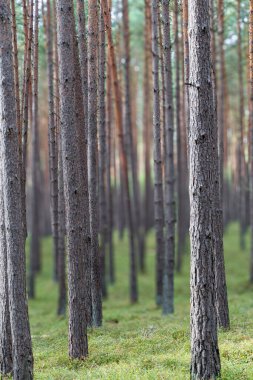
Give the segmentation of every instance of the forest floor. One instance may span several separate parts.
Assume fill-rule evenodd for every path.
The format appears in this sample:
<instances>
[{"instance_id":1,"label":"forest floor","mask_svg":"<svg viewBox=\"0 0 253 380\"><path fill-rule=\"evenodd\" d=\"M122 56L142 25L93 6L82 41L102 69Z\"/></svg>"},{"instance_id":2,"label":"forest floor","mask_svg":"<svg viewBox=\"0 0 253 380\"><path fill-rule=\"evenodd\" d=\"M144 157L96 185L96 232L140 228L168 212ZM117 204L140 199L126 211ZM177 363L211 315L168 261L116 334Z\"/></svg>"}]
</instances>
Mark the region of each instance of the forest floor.
<instances>
[{"instance_id":1,"label":"forest floor","mask_svg":"<svg viewBox=\"0 0 253 380\"><path fill-rule=\"evenodd\" d=\"M143 380L149 379L156 380L163 379L174 380L189 379L190 344L189 321L189 255L185 257L185 261L182 274L176 275L175 286L175 314L167 317L162 316L154 301L154 278L155 248L154 235L150 234L147 243L147 274L139 276L139 304L130 305L128 299L128 260L127 237L122 241L115 239L117 281L115 286L109 288L109 298L104 303L104 323L102 328L89 330L89 357L84 361L68 360L67 320L56 317L57 293L57 286L52 280L51 239L45 239L42 246L43 252L43 271L37 280L37 299L29 302L35 364L35 380L87 380L91 379L102 380ZM239 227L233 223L225 234L225 250L231 324L231 330L219 332L219 342L222 366L222 380L253 380L253 287L248 283L249 265L249 236L247 236L246 249L243 253L239 248Z\"/></svg>"}]
</instances>

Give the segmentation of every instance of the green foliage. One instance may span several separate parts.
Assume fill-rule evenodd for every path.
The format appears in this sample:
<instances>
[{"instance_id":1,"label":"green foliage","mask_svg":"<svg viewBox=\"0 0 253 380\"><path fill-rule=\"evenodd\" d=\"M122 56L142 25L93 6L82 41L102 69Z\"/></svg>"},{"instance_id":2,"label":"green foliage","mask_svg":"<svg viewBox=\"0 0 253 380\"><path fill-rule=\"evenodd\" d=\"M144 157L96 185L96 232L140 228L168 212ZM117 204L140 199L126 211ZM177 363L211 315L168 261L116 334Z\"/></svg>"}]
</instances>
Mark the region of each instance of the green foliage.
<instances>
[{"instance_id":1,"label":"green foliage","mask_svg":"<svg viewBox=\"0 0 253 380\"><path fill-rule=\"evenodd\" d=\"M136 305L130 305L128 299L128 261L127 240L120 242L116 237L117 265L117 284L109 289L110 296L108 300L104 302L104 324L102 328L89 331L89 358L84 361L69 360L67 352L67 320L56 317L57 287L52 280L51 240L47 239L43 241L43 273L38 277L37 288L37 299L30 302L30 313L35 361L35 380L82 380L86 379L109 380L157 380L161 379L172 380L184 380L189 378L190 344L189 317L189 257L185 255L185 265L182 274L176 276L175 289L176 293L175 306L175 314L164 318L154 302L154 257L155 247L153 233L148 238L147 245L148 251L147 257L148 265L147 275L140 275L140 302ZM226 261L231 321L231 331L220 331L219 339L222 367L222 380L253 380L253 325L252 321L253 307L252 287L248 282L249 254L249 241L247 241L247 251L241 252L239 248L239 230L237 225L231 225L226 233L225 242Z\"/></svg>"}]
</instances>

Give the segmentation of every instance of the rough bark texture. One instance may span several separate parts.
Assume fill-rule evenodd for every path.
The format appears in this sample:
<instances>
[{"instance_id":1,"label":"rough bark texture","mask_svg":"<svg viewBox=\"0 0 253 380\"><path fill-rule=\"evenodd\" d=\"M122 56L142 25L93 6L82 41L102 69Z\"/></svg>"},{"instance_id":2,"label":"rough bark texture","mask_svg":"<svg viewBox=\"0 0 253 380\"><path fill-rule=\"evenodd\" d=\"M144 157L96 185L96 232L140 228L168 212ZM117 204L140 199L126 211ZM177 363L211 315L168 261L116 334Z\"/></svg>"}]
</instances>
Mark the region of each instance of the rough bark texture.
<instances>
[{"instance_id":1,"label":"rough bark texture","mask_svg":"<svg viewBox=\"0 0 253 380\"><path fill-rule=\"evenodd\" d=\"M10 318L9 305L8 286L7 263L7 254L6 237L5 228L4 211L3 190L2 186L3 186L2 170L0 166L0 373L4 375L8 374L12 372L12 342L11 331ZM2 155L0 155L1 161L2 163Z\"/></svg>"},{"instance_id":2,"label":"rough bark texture","mask_svg":"<svg viewBox=\"0 0 253 380\"><path fill-rule=\"evenodd\" d=\"M98 211L98 205L97 156L98 141L97 140L97 59L98 37L98 6L97 1L89 0L88 5L88 172L89 194L90 227L91 243L91 284L92 306L92 321L94 326L101 326L102 322L102 302L101 279L101 262L98 237L99 220Z\"/></svg>"},{"instance_id":3,"label":"rough bark texture","mask_svg":"<svg viewBox=\"0 0 253 380\"><path fill-rule=\"evenodd\" d=\"M18 132L17 127L13 65L12 46L11 16L9 3L4 0L0 0L0 44L1 48L0 61L0 76L1 80L0 93L0 121L1 145L0 149L2 156L1 162L2 166L2 184L3 194L7 258L8 288L11 327L12 335L13 375L14 380L28 380L33 378L33 361L27 302L26 292L25 269L25 252L22 219L21 202L21 184L19 160Z\"/></svg>"},{"instance_id":4,"label":"rough bark texture","mask_svg":"<svg viewBox=\"0 0 253 380\"><path fill-rule=\"evenodd\" d=\"M89 213L87 210L89 210L88 178L87 157L88 119L88 71L87 42L85 25L84 2L81 0L77 2L78 22L78 44L80 65L76 66L77 71L81 77L81 89L79 84L78 86L82 95L83 109L81 109L81 104L79 104L79 121L80 149L80 159L82 163L82 185L84 193L83 207L86 212L86 218L85 222L86 228L85 234L88 242L89 240L89 250L87 253L87 261L85 265L85 270L88 276L85 276L86 282L85 288L86 294L86 317L88 326L92 326L92 306L91 283L91 258L90 235L90 228ZM81 103L80 95L79 93L79 100Z\"/></svg>"},{"instance_id":5,"label":"rough bark texture","mask_svg":"<svg viewBox=\"0 0 253 380\"><path fill-rule=\"evenodd\" d=\"M154 161L154 209L155 219L156 241L156 301L158 305L162 304L163 288L163 276L164 254L165 250L164 245L164 235L163 231L164 225L163 196L163 187L162 164L161 139L160 112L159 85L159 40L158 25L159 19L158 15L159 9L159 5L157 0L152 0L151 14L152 16L152 48L153 58L152 62L153 66L153 125L154 149L153 153Z\"/></svg>"},{"instance_id":6,"label":"rough bark texture","mask_svg":"<svg viewBox=\"0 0 253 380\"><path fill-rule=\"evenodd\" d=\"M190 128L189 140L190 156L190 211L191 265L191 379L204 380L217 378L220 372L220 364L217 333L217 322L215 306L215 281L214 270L216 230L214 224L216 222L215 185L218 181L217 166L218 168L217 140L215 136L215 118L211 72L209 2L208 0L189 0L189 43L190 73L189 82Z\"/></svg>"},{"instance_id":7,"label":"rough bark texture","mask_svg":"<svg viewBox=\"0 0 253 380\"><path fill-rule=\"evenodd\" d=\"M77 129L75 88L76 84L75 78L74 29L74 22L73 3L68 0L57 0L57 27L58 37L60 100L61 139L62 143L63 173L64 188L66 211L67 251L68 255L68 284L69 306L69 354L71 358L77 358L81 359L88 355L88 348L86 328L85 307L85 275L84 266L87 253L87 237L85 233L84 213L82 205L83 199L79 150L79 145Z\"/></svg>"}]
</instances>

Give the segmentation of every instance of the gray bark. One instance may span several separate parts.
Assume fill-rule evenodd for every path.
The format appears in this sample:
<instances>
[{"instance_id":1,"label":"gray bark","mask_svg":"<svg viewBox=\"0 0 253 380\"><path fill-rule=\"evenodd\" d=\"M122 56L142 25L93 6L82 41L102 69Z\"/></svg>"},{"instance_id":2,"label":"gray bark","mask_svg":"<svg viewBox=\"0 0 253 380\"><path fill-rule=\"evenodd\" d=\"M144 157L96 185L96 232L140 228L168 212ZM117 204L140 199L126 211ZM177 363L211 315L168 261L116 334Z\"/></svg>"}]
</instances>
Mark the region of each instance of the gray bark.
<instances>
[{"instance_id":1,"label":"gray bark","mask_svg":"<svg viewBox=\"0 0 253 380\"><path fill-rule=\"evenodd\" d=\"M214 271L216 228L216 199L215 188L218 181L218 158L215 120L211 71L209 4L209 0L189 0L189 50L190 66L189 89L190 121L189 146L190 160L190 228L191 250L191 378L200 380L216 379L220 373L220 363L217 333L217 322L215 304L215 280Z\"/></svg>"},{"instance_id":2,"label":"gray bark","mask_svg":"<svg viewBox=\"0 0 253 380\"><path fill-rule=\"evenodd\" d=\"M92 305L92 317L94 326L101 326L102 322L102 304L100 254L99 250L98 231L99 221L98 210L97 155L97 72L97 58L98 36L98 8L97 1L89 0L88 21L88 172L89 194L90 227L91 241L91 283Z\"/></svg>"},{"instance_id":3,"label":"gray bark","mask_svg":"<svg viewBox=\"0 0 253 380\"><path fill-rule=\"evenodd\" d=\"M12 336L13 372L13 376L14 380L28 380L33 378L33 361L26 292L25 269L25 251L22 218L21 201L21 185L19 155L18 136L18 132L16 124L16 113L14 79L12 49L11 13L9 3L4 0L0 0L0 44L1 48L0 61L0 79L1 83L0 90L0 109L1 113L0 118L0 125L1 143L0 150L2 154L2 182L4 209L5 227L7 254L8 292L9 297L10 317Z\"/></svg>"},{"instance_id":4,"label":"gray bark","mask_svg":"<svg viewBox=\"0 0 253 380\"><path fill-rule=\"evenodd\" d=\"M170 25L169 4L168 0L163 0L162 3L163 31L163 54L165 66L164 67L164 82L165 104L165 191L164 195L165 209L165 250L164 261L163 284L163 314L173 313L174 309L174 262L175 240L175 219L174 184L175 180L174 175L174 150L173 137L174 133L173 110L172 78L171 61Z\"/></svg>"},{"instance_id":5,"label":"gray bark","mask_svg":"<svg viewBox=\"0 0 253 380\"><path fill-rule=\"evenodd\" d=\"M68 259L68 284L69 306L69 354L71 358L77 358L82 359L87 356L88 352L85 311L85 272L84 267L88 252L85 219L83 207L83 191L81 178L82 174L80 166L79 144L77 127L75 87L77 84L75 78L75 69L74 24L73 2L68 0L57 0L57 27L58 37L60 100L61 137L62 145L63 171L64 190L66 211L67 249Z\"/></svg>"},{"instance_id":6,"label":"gray bark","mask_svg":"<svg viewBox=\"0 0 253 380\"><path fill-rule=\"evenodd\" d=\"M155 219L156 241L156 301L159 306L162 302L162 297L163 293L162 289L163 273L163 261L165 249L164 248L164 231L163 233L164 223L163 198L163 187L162 164L161 139L160 112L159 85L159 41L158 24L159 20L158 16L159 8L159 4L157 0L152 0L151 14L152 16L152 47L153 59L152 61L153 67L153 129L154 145L153 149L154 165L154 207Z\"/></svg>"},{"instance_id":7,"label":"gray bark","mask_svg":"<svg viewBox=\"0 0 253 380\"><path fill-rule=\"evenodd\" d=\"M53 239L54 259L54 269L53 276L56 281L58 278L58 252L59 248L58 225L58 172L58 161L56 127L56 121L54 111L54 74L53 61L52 30L51 8L49 0L47 0L47 10L46 27L47 45L47 49L48 93L48 134L49 146L50 188L51 216L51 222Z\"/></svg>"},{"instance_id":8,"label":"gray bark","mask_svg":"<svg viewBox=\"0 0 253 380\"><path fill-rule=\"evenodd\" d=\"M107 297L106 274L106 260L107 238L107 229L108 231L107 222L106 195L105 181L107 148L106 139L106 126L105 103L105 69L106 65L105 44L105 28L102 10L101 8L100 12L99 35L100 36L99 45L99 78L98 82L99 102L98 125L99 147L98 151L99 165L99 200L100 222L100 234L101 244L100 248L101 258L101 269L102 291L103 297Z\"/></svg>"},{"instance_id":9,"label":"gray bark","mask_svg":"<svg viewBox=\"0 0 253 380\"><path fill-rule=\"evenodd\" d=\"M0 166L0 282L1 280L0 287L0 373L4 375L11 373L12 369L12 342L11 331L10 318L9 305L8 286L7 263L7 254L6 237L5 228L4 211L3 190L2 186L3 184L2 171Z\"/></svg>"}]
</instances>

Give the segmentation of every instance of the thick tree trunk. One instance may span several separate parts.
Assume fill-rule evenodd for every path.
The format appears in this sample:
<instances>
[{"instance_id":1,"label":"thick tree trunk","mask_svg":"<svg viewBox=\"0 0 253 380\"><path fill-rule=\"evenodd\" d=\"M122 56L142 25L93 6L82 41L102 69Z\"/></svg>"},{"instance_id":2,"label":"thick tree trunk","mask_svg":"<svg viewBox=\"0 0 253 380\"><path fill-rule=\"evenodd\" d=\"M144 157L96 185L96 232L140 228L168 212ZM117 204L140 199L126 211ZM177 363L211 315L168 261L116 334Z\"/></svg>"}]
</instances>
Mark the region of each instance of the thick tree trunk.
<instances>
[{"instance_id":1,"label":"thick tree trunk","mask_svg":"<svg viewBox=\"0 0 253 380\"><path fill-rule=\"evenodd\" d=\"M21 204L21 185L19 155L18 132L16 122L16 112L12 46L11 15L9 3L4 0L0 0L0 44L1 48L0 63L1 82L0 91L0 120L1 146L2 182L4 209L7 256L8 289L12 338L13 370L13 376L14 380L28 380L33 378L33 361L26 292L25 269L25 253Z\"/></svg>"},{"instance_id":2,"label":"thick tree trunk","mask_svg":"<svg viewBox=\"0 0 253 380\"><path fill-rule=\"evenodd\" d=\"M75 92L77 84L77 80L75 77L75 61L78 57L75 53L75 42L74 35L75 31L73 2L68 0L57 0L57 23L60 82L60 109L63 173L64 189L66 208L67 251L68 253L68 283L69 305L69 354L71 358L77 358L82 359L87 356L88 352L85 311L85 274L85 263L89 249L89 244L86 233L85 212L82 205L84 201L82 183L81 179L82 175L79 145L78 126L78 121L76 117L76 96Z\"/></svg>"},{"instance_id":3,"label":"thick tree trunk","mask_svg":"<svg viewBox=\"0 0 253 380\"><path fill-rule=\"evenodd\" d=\"M12 345L11 328L10 321L9 302L8 289L7 254L6 237L5 226L4 211L3 190L2 186L3 186L2 170L0 166L0 233L0 374L6 375L12 372ZM1 161L2 163L2 155L0 155Z\"/></svg>"},{"instance_id":4,"label":"thick tree trunk","mask_svg":"<svg viewBox=\"0 0 253 380\"><path fill-rule=\"evenodd\" d=\"M160 110L159 87L159 35L158 30L159 16L159 5L157 0L152 0L151 12L152 18L152 48L153 58L152 62L153 66L153 126L154 148L153 154L154 160L154 206L156 238L156 303L161 306L162 302L163 290L163 277L164 255L165 250L164 245L164 235L163 231L164 225L163 196L163 186L162 163L161 140Z\"/></svg>"},{"instance_id":5,"label":"thick tree trunk","mask_svg":"<svg viewBox=\"0 0 253 380\"><path fill-rule=\"evenodd\" d=\"M191 378L201 380L216 379L220 373L220 364L217 333L217 325L215 303L215 278L214 274L216 229L216 205L215 182L218 182L218 159L215 117L211 73L209 0L189 0L189 47L190 69L189 84L190 128L189 140L190 187L190 207L191 269Z\"/></svg>"}]
</instances>

